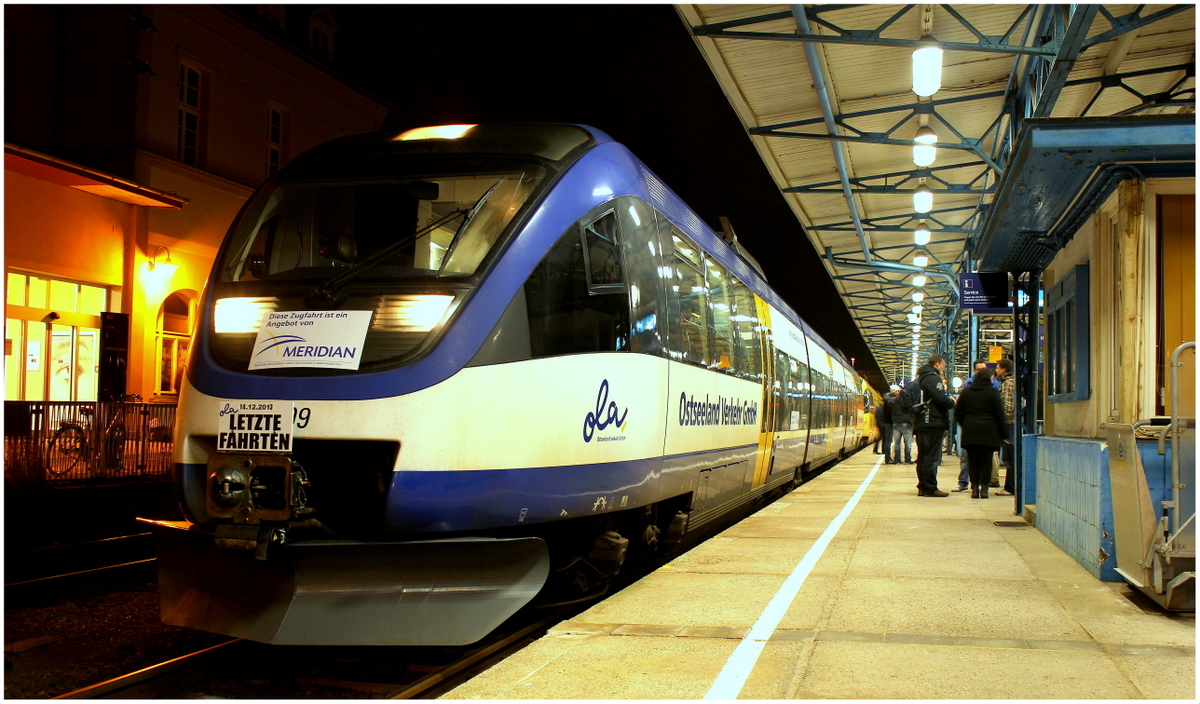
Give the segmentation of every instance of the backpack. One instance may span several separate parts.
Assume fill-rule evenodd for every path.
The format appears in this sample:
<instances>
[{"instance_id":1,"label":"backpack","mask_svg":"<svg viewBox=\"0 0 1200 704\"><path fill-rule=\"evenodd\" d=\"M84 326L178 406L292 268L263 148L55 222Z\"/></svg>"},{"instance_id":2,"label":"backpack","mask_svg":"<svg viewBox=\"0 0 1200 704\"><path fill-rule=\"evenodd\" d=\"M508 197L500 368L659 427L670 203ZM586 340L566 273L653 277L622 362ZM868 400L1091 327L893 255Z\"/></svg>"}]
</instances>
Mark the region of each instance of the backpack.
<instances>
[{"instance_id":1,"label":"backpack","mask_svg":"<svg viewBox=\"0 0 1200 704\"><path fill-rule=\"evenodd\" d=\"M899 399L901 408L915 417L924 411L925 402L923 398L923 393L920 383L920 378L912 381L903 388L900 394Z\"/></svg>"}]
</instances>

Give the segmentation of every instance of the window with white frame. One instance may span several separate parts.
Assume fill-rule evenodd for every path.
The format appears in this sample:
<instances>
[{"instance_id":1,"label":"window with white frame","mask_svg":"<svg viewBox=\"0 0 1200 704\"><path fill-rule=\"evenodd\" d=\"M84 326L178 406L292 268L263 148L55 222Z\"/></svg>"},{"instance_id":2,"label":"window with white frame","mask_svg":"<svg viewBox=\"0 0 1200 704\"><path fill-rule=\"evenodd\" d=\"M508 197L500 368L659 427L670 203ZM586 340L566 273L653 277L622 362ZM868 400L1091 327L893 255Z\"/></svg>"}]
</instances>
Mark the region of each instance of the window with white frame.
<instances>
[{"instance_id":1,"label":"window with white frame","mask_svg":"<svg viewBox=\"0 0 1200 704\"><path fill-rule=\"evenodd\" d=\"M5 358L6 400L95 401L97 397L100 329L100 314L108 310L110 294L105 287L46 277L30 273L8 271L6 285Z\"/></svg>"},{"instance_id":2,"label":"window with white frame","mask_svg":"<svg viewBox=\"0 0 1200 704\"><path fill-rule=\"evenodd\" d=\"M198 165L198 160L200 137L201 98L199 70L186 64L180 64L178 92L177 129L177 159L185 164Z\"/></svg>"},{"instance_id":3,"label":"window with white frame","mask_svg":"<svg viewBox=\"0 0 1200 704\"><path fill-rule=\"evenodd\" d=\"M168 296L160 308L157 329L157 372L156 393L163 395L177 395L181 389L191 341L191 299L182 292L175 292Z\"/></svg>"}]
</instances>

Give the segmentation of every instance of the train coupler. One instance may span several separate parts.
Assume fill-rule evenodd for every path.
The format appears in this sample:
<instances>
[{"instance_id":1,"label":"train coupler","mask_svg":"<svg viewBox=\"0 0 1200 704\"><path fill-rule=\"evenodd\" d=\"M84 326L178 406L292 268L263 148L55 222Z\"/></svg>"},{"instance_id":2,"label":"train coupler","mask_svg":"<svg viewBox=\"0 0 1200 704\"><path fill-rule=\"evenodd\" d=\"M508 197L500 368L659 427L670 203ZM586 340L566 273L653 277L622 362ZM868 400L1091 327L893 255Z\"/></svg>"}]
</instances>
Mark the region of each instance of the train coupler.
<instances>
[{"instance_id":1,"label":"train coupler","mask_svg":"<svg viewBox=\"0 0 1200 704\"><path fill-rule=\"evenodd\" d=\"M216 454L209 459L207 469L206 510L210 518L229 520L241 525L257 525L263 522L285 522L302 513L307 501L305 490L310 485L307 476L300 464L283 455L254 455Z\"/></svg>"}]
</instances>

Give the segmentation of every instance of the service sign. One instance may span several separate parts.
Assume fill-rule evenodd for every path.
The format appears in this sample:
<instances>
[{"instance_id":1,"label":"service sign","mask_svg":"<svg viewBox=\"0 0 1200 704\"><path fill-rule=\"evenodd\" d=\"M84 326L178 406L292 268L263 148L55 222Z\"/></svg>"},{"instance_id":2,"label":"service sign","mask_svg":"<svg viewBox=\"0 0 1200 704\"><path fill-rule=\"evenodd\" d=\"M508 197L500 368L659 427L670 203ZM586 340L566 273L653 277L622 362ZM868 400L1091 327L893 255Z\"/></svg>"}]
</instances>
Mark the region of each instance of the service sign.
<instances>
[{"instance_id":1,"label":"service sign","mask_svg":"<svg viewBox=\"0 0 1200 704\"><path fill-rule=\"evenodd\" d=\"M972 309L982 312L989 311L1011 312L1009 300L1009 285L1008 274L1003 272L995 273L971 273L959 272L959 308Z\"/></svg>"},{"instance_id":2,"label":"service sign","mask_svg":"<svg viewBox=\"0 0 1200 704\"><path fill-rule=\"evenodd\" d=\"M217 436L217 451L222 452L253 452L284 453L292 450L294 402L250 400L246 401L228 400L222 402L218 415Z\"/></svg>"},{"instance_id":3,"label":"service sign","mask_svg":"<svg viewBox=\"0 0 1200 704\"><path fill-rule=\"evenodd\" d=\"M358 370L361 360L363 345L373 311L293 311L293 312L269 312L260 326L248 370L298 367Z\"/></svg>"}]
</instances>

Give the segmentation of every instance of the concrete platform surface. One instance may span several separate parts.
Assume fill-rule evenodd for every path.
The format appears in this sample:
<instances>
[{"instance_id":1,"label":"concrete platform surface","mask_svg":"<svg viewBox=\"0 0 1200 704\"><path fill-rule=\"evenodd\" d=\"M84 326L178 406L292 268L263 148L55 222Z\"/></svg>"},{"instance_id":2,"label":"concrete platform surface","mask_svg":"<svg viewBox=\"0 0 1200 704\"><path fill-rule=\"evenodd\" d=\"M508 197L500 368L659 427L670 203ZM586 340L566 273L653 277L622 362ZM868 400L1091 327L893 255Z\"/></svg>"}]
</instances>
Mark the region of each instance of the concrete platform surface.
<instances>
[{"instance_id":1,"label":"concrete platform surface","mask_svg":"<svg viewBox=\"0 0 1200 704\"><path fill-rule=\"evenodd\" d=\"M1101 582L1014 513L1012 497L972 500L966 492L943 498L917 497L913 465L884 465L867 449L571 620L504 661L442 697L452 699L1196 699L1195 614L1166 614L1128 585ZM953 488L958 464L953 455L942 463L941 488Z\"/></svg>"}]
</instances>

